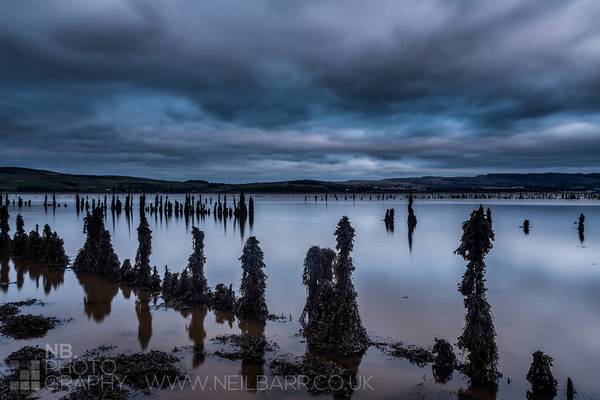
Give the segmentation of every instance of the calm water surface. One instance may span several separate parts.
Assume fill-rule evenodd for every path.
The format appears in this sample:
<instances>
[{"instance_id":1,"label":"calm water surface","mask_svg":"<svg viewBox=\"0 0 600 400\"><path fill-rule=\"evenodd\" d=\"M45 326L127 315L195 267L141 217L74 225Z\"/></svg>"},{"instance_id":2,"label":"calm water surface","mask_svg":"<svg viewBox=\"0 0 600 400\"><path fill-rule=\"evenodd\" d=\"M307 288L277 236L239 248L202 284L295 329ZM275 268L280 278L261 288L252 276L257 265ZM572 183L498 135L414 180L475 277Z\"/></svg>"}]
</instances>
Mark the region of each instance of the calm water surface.
<instances>
[{"instance_id":1,"label":"calm water surface","mask_svg":"<svg viewBox=\"0 0 600 400\"><path fill-rule=\"evenodd\" d=\"M354 258L356 269L354 279L364 324L372 337L393 339L421 346L431 346L435 337L442 337L455 344L463 326L464 308L456 287L465 269L465 261L453 254L461 234L461 224L479 203L472 201L416 201L414 206L418 221L411 250L408 243L405 201L304 203L304 196L256 197L254 226L242 230L231 221L215 221L212 216L202 220L148 218L154 235L151 262L162 270L164 264L177 271L184 267L191 252L191 225L195 225L206 232L206 276L211 287L221 282L238 286L241 272L238 260L246 237L255 234L264 250L268 276L267 299L270 312L292 317L292 322L269 322L263 332L254 326L254 334L262 334L281 345L280 353L304 354L306 346L298 335L298 318L304 304L305 291L300 282L304 255L311 245L334 247L334 228L340 217L347 214L356 230ZM581 398L599 397L600 345L600 203L580 201L486 201L492 211L496 243L487 260L488 297L494 313L500 358L500 369L504 376L496 393L478 393L483 398L524 398L529 385L525 379L533 351L540 349L554 357L554 372L559 381L559 398L564 396L566 378L571 376ZM219 334L240 332L239 321L201 309L182 312L154 308L149 297L89 275L52 271L39 266L3 261L0 280L14 283L1 288L0 299L4 302L34 297L47 301L47 306L26 308L22 311L73 319L39 339L21 342L0 336L1 358L26 344L71 343L76 353L104 344L115 344L121 352L159 350L170 351L174 346L202 345L209 352L217 347L209 340ZM357 399L412 398L455 398L458 389L468 389L468 381L457 372L448 384L435 384L430 365L420 368L401 359L393 359L372 347L358 363L359 375L375 375L370 382L375 390L359 390L351 396ZM44 210L40 196L23 195L34 200L32 207L21 209L28 232L36 224L50 224L65 241L66 253L73 259L84 240L82 232L83 214L76 215L71 195L58 198L70 207ZM269 367L183 353L183 366L196 376L242 374L248 381ZM107 222L119 260L136 257L138 213L135 206L133 219L108 217ZM236 391L228 392L204 391L202 398L313 397L305 393ZM396 225L394 233L387 232L382 220L386 207L396 209ZM157 398L198 398L198 392L157 392ZM581 243L574 223L582 211L586 216L585 242ZM525 236L519 226L526 217L531 221L531 233ZM18 210L10 206L12 234Z\"/></svg>"}]
</instances>

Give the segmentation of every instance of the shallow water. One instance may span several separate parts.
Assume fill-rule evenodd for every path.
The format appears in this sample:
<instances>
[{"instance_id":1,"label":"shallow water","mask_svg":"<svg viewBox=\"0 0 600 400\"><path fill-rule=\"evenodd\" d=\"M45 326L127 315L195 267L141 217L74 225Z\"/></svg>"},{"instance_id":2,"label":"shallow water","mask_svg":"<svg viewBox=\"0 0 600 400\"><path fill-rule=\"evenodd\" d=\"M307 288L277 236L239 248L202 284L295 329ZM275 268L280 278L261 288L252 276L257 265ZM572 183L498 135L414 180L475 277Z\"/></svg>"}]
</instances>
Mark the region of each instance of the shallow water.
<instances>
[{"instance_id":1,"label":"shallow water","mask_svg":"<svg viewBox=\"0 0 600 400\"><path fill-rule=\"evenodd\" d=\"M305 291L300 282L304 255L311 245L334 247L334 227L341 216L348 215L356 231L354 258L356 269L354 280L364 324L372 337L394 339L421 346L431 346L436 336L455 343L462 330L464 309L457 287L466 263L452 252L457 247L462 223L479 201L416 200L414 207L418 222L409 248L406 220L406 201L353 201L305 202L303 196L256 196L254 225L243 230L231 220L215 221L212 216L198 220L148 218L153 232L152 263L161 269L165 265L176 271L183 269L191 252L191 225L195 225L206 232L206 276L211 287L220 282L237 286L241 275L239 259L245 238L255 234L264 250L268 276L267 301L271 313L287 316L292 322L269 322L263 332L250 329L280 344L280 353L304 354L305 350L296 321L304 305ZM483 398L523 399L529 386L525 378L533 351L540 349L554 357L554 372L559 381L559 397L564 397L567 376L572 378L581 398L600 397L600 386L595 375L600 368L600 346L596 343L600 328L600 203L588 201L513 201L484 201L492 209L496 241L487 259L488 298L494 313L502 377L497 393L476 393ZM14 283L0 289L1 302L35 297L48 303L22 311L73 319L37 340L17 341L0 336L1 358L25 344L70 343L77 354L102 344L115 344L121 352L157 350L169 351L176 346L198 345L209 352L218 347L209 340L219 334L240 332L239 321L201 309L184 312L154 308L150 297L89 275L53 271L43 267L3 261L0 280ZM372 376L371 387L355 391L353 399L408 398L455 398L458 388L468 389L468 381L457 372L448 384L434 383L430 365L421 368L401 359L392 359L373 346L358 363L359 376ZM28 232L36 224L50 224L65 241L65 250L72 260L83 243L83 214L76 215L71 195L60 196L59 202L69 202L69 207L44 210L41 196L22 195L26 199L33 198L33 207L20 209ZM269 367L220 359L214 356L201 357L182 350L183 364L194 376L242 375L250 387L254 377ZM135 205L133 219L108 215L107 224L120 260L136 257L138 216ZM256 396L297 398L311 395L275 389L271 392L204 390L204 398L234 398ZM387 232L382 219L387 207L396 210L395 232ZM195 398L198 391L166 391L158 393L159 398ZM586 216L585 242L581 243L574 223L582 211ZM525 218L531 221L531 234L525 235L519 227ZM10 207L12 234L18 208Z\"/></svg>"}]
</instances>

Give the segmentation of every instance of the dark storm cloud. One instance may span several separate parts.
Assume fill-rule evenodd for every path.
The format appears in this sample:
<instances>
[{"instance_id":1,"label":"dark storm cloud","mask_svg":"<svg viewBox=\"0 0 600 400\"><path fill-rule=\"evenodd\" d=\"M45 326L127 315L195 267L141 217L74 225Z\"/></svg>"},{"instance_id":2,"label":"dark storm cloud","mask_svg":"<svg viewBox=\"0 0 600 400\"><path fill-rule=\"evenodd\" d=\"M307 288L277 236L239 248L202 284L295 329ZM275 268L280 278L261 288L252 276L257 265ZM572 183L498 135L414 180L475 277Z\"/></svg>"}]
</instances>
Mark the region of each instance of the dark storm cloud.
<instances>
[{"instance_id":1,"label":"dark storm cloud","mask_svg":"<svg viewBox=\"0 0 600 400\"><path fill-rule=\"evenodd\" d=\"M1 163L79 172L137 174L175 178L203 178L228 181L308 177L330 179L385 177L418 174L467 174L492 171L593 170L600 145L600 25L600 3L593 1L534 0L527 2L433 1L275 1L107 0L91 2L64 0L49 2L25 0L4 5L0 18L0 151Z\"/></svg>"}]
</instances>

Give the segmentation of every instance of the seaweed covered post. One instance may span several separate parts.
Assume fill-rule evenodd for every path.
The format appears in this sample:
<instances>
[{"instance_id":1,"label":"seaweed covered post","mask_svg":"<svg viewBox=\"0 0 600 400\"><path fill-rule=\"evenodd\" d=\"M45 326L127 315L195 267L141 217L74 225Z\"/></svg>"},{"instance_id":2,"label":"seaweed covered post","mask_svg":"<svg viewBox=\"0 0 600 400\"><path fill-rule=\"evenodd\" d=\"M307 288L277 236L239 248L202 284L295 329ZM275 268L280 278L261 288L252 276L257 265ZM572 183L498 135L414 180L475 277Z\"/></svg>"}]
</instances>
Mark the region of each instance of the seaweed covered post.
<instances>
[{"instance_id":1,"label":"seaweed covered post","mask_svg":"<svg viewBox=\"0 0 600 400\"><path fill-rule=\"evenodd\" d=\"M567 400L573 400L577 392L574 388L573 382L572 381L570 377L568 378L567 379Z\"/></svg>"},{"instance_id":2,"label":"seaweed covered post","mask_svg":"<svg viewBox=\"0 0 600 400\"><path fill-rule=\"evenodd\" d=\"M433 374L436 381L442 383L447 382L451 375L457 363L456 357L451 344L447 340L435 338L435 342L431 352L434 356L434 359L432 367Z\"/></svg>"},{"instance_id":3,"label":"seaweed covered post","mask_svg":"<svg viewBox=\"0 0 600 400\"><path fill-rule=\"evenodd\" d=\"M528 235L530 231L530 221L527 219L526 218L523 222L522 228L525 235Z\"/></svg>"},{"instance_id":4,"label":"seaweed covered post","mask_svg":"<svg viewBox=\"0 0 600 400\"><path fill-rule=\"evenodd\" d=\"M171 305L177 307L186 307L194 305L205 305L210 302L211 296L204 273L204 267L206 260L204 253L204 232L199 230L196 226L192 228L193 244L193 251L188 260L188 264L181 273L171 273L166 265L163 279L162 290L163 297ZM153 276L156 275L155 279L159 279L157 271Z\"/></svg>"},{"instance_id":5,"label":"seaweed covered post","mask_svg":"<svg viewBox=\"0 0 600 400\"><path fill-rule=\"evenodd\" d=\"M36 223L35 229L30 232L28 236L27 251L26 258L33 259L38 259L42 256L43 252L42 239L39 233L39 227Z\"/></svg>"},{"instance_id":6,"label":"seaweed covered post","mask_svg":"<svg viewBox=\"0 0 600 400\"><path fill-rule=\"evenodd\" d=\"M498 352L496 342L496 333L490 306L487 300L485 284L485 255L493 248L494 233L481 205L478 209L473 211L469 219L462 224L463 233L460 244L455 253L462 256L468 262L466 271L459 286L459 291L464 297L464 305L466 309L465 324L462 334L458 340L458 347L468 353L468 364L466 370L471 379L472 383L492 386L496 385L498 377Z\"/></svg>"},{"instance_id":7,"label":"seaweed covered post","mask_svg":"<svg viewBox=\"0 0 600 400\"><path fill-rule=\"evenodd\" d=\"M188 267L187 267L191 274L191 278L190 291L186 297L191 304L207 304L209 300L209 292L207 282L204 273L204 267L206 262L206 258L204 254L204 242L205 234L196 227L192 227L193 252L188 259Z\"/></svg>"},{"instance_id":8,"label":"seaweed covered post","mask_svg":"<svg viewBox=\"0 0 600 400\"><path fill-rule=\"evenodd\" d=\"M214 291L211 296L211 304L212 308L216 311L225 312L232 312L235 308L236 300L235 293L233 289L232 285L226 286L222 283L218 283L215 287Z\"/></svg>"},{"instance_id":9,"label":"seaweed covered post","mask_svg":"<svg viewBox=\"0 0 600 400\"><path fill-rule=\"evenodd\" d=\"M245 195L243 191L243 189L240 193L239 201L238 203L240 218L244 219L246 218L248 214L248 210L245 199Z\"/></svg>"},{"instance_id":10,"label":"seaweed covered post","mask_svg":"<svg viewBox=\"0 0 600 400\"><path fill-rule=\"evenodd\" d=\"M339 222L335 231L337 254L329 249L321 249L316 246L310 249L306 256L303 282L307 287L307 302L302 316L303 332L311 350L336 354L345 356L350 355L361 355L371 343L362 324L357 301L357 295L352 282L352 274L355 268L351 255L355 231L346 215Z\"/></svg>"},{"instance_id":11,"label":"seaweed covered post","mask_svg":"<svg viewBox=\"0 0 600 400\"><path fill-rule=\"evenodd\" d=\"M150 257L152 249L152 234L144 210L140 208L140 222L137 229L138 235L138 246L134 266L135 284L139 286L146 287L150 286L150 281L152 270L150 263Z\"/></svg>"},{"instance_id":12,"label":"seaweed covered post","mask_svg":"<svg viewBox=\"0 0 600 400\"><path fill-rule=\"evenodd\" d=\"M582 212L579 217L578 224L578 231L580 242L583 243L585 239L584 233L585 229L585 216Z\"/></svg>"},{"instance_id":13,"label":"seaweed covered post","mask_svg":"<svg viewBox=\"0 0 600 400\"><path fill-rule=\"evenodd\" d=\"M135 282L135 273L130 259L125 259L122 264L119 271L120 275L120 281L124 283L131 283Z\"/></svg>"},{"instance_id":14,"label":"seaweed covered post","mask_svg":"<svg viewBox=\"0 0 600 400\"><path fill-rule=\"evenodd\" d=\"M249 224L251 228L252 228L254 221L254 201L252 196L250 196L249 199L248 204Z\"/></svg>"},{"instance_id":15,"label":"seaweed covered post","mask_svg":"<svg viewBox=\"0 0 600 400\"><path fill-rule=\"evenodd\" d=\"M361 353L368 347L370 342L360 316L357 299L357 294L353 286L352 277L355 267L351 254L353 250L355 231L346 215L338 223L335 233L337 256L334 263L335 282L334 286L336 311L331 320L332 336L335 344L334 351L343 355Z\"/></svg>"},{"instance_id":16,"label":"seaweed covered post","mask_svg":"<svg viewBox=\"0 0 600 400\"><path fill-rule=\"evenodd\" d=\"M80 271L93 273L102 275L112 280L116 280L120 279L120 266L118 258L113 249L110 233L105 229L102 208L97 208L88 213L84 220L84 231L87 235L84 245L80 250L75 260L73 267L75 271Z\"/></svg>"},{"instance_id":17,"label":"seaweed covered post","mask_svg":"<svg viewBox=\"0 0 600 400\"><path fill-rule=\"evenodd\" d=\"M0 207L0 256L9 256L11 251L11 239L9 233L10 229L8 221L9 217L8 209L7 205L5 205Z\"/></svg>"},{"instance_id":18,"label":"seaweed covered post","mask_svg":"<svg viewBox=\"0 0 600 400\"><path fill-rule=\"evenodd\" d=\"M412 193L409 193L408 200L408 211L407 224L409 228L410 229L416 227L417 223L417 219L413 209L413 203L414 201Z\"/></svg>"},{"instance_id":19,"label":"seaweed covered post","mask_svg":"<svg viewBox=\"0 0 600 400\"><path fill-rule=\"evenodd\" d=\"M42 256L40 262L59 268L64 268L69 264L69 259L64 250L64 241L60 238L56 232L53 232L47 223L44 227L42 237Z\"/></svg>"},{"instance_id":20,"label":"seaweed covered post","mask_svg":"<svg viewBox=\"0 0 600 400\"><path fill-rule=\"evenodd\" d=\"M394 208L392 208L386 210L384 218L384 223L387 231L389 232L393 232L394 230L395 216L395 212Z\"/></svg>"},{"instance_id":21,"label":"seaweed covered post","mask_svg":"<svg viewBox=\"0 0 600 400\"><path fill-rule=\"evenodd\" d=\"M24 228L24 221L21 215L19 213L16 218L16 229L15 234L12 241L12 256L15 258L21 258L26 257L28 249L28 236Z\"/></svg>"},{"instance_id":22,"label":"seaweed covered post","mask_svg":"<svg viewBox=\"0 0 600 400\"><path fill-rule=\"evenodd\" d=\"M409 193L408 200L408 214L407 221L408 235L408 239L409 251L413 252L412 251L413 243L413 236L415 228L417 224L417 219L413 209L413 197L412 193Z\"/></svg>"},{"instance_id":23,"label":"seaweed covered post","mask_svg":"<svg viewBox=\"0 0 600 400\"><path fill-rule=\"evenodd\" d=\"M236 313L241 318L247 318L254 319L265 322L268 315L268 311L265 299L266 281L267 276L264 271L265 267L263 250L259 247L260 242L254 236L250 236L247 240L244 246L242 256L240 257L242 272L242 276L239 293L240 297L237 302L236 309Z\"/></svg>"},{"instance_id":24,"label":"seaweed covered post","mask_svg":"<svg viewBox=\"0 0 600 400\"><path fill-rule=\"evenodd\" d=\"M527 379L531 385L531 390L527 392L527 399L554 398L557 392L557 381L554 377L551 370L553 359L549 356L538 350L532 354L533 360L527 375Z\"/></svg>"},{"instance_id":25,"label":"seaweed covered post","mask_svg":"<svg viewBox=\"0 0 600 400\"><path fill-rule=\"evenodd\" d=\"M332 249L324 248L317 246L312 246L307 253L304 262L304 267L302 280L307 292L307 296L306 303L300 318L300 321L304 327L310 329L315 322L315 318L318 313L319 294L321 289L326 283L331 284L333 279L333 264L336 254Z\"/></svg>"},{"instance_id":26,"label":"seaweed covered post","mask_svg":"<svg viewBox=\"0 0 600 400\"><path fill-rule=\"evenodd\" d=\"M153 272L150 278L149 284L149 288L153 291L156 292L160 292L161 290L161 279L156 266L153 267Z\"/></svg>"}]
</instances>

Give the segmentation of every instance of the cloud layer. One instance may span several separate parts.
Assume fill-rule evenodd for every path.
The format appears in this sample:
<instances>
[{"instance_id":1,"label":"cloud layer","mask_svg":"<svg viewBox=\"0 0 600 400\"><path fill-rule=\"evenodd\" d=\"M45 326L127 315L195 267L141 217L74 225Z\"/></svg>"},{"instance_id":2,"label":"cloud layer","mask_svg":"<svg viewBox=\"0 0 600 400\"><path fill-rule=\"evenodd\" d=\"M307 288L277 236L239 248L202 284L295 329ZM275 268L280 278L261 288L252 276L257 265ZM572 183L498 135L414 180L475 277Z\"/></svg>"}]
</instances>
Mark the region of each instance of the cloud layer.
<instances>
[{"instance_id":1,"label":"cloud layer","mask_svg":"<svg viewBox=\"0 0 600 400\"><path fill-rule=\"evenodd\" d=\"M454 175L509 171L596 171L600 144L600 5L597 1L534 0L497 2L430 0L411 1L385 0L366 2L359 0L259 0L251 2L228 0L104 0L91 2L22 0L5 5L0 16L0 164L36 167L72 172L113 173L182 179L204 179L230 182L306 178L329 179L376 178L430 174Z\"/></svg>"}]
</instances>

